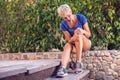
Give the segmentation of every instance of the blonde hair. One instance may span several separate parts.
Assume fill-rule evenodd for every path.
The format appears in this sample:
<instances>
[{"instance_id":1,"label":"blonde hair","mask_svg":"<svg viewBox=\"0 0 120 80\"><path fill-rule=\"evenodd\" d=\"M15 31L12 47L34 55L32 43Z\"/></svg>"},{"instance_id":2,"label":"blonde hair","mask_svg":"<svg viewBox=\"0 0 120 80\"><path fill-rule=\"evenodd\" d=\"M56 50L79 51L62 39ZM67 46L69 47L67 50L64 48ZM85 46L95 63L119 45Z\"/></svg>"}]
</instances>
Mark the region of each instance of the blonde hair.
<instances>
[{"instance_id":1,"label":"blonde hair","mask_svg":"<svg viewBox=\"0 0 120 80\"><path fill-rule=\"evenodd\" d=\"M61 17L65 17L67 14L72 13L72 11L70 7L68 6L70 5L64 4L62 5L60 5L57 10L59 16Z\"/></svg>"}]
</instances>

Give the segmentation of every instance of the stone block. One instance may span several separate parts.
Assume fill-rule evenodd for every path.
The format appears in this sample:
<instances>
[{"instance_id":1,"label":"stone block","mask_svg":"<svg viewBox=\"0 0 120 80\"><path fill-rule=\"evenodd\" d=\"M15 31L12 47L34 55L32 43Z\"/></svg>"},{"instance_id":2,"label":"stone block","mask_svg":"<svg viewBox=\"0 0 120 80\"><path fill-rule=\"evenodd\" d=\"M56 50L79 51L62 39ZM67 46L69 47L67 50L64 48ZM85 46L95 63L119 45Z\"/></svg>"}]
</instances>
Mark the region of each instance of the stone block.
<instances>
[{"instance_id":1,"label":"stone block","mask_svg":"<svg viewBox=\"0 0 120 80\"><path fill-rule=\"evenodd\" d=\"M0 78L3 78L15 75L22 73L23 73L27 72L26 68L17 66L18 67L14 66L9 67L11 66L7 67L0 68Z\"/></svg>"},{"instance_id":2,"label":"stone block","mask_svg":"<svg viewBox=\"0 0 120 80\"><path fill-rule=\"evenodd\" d=\"M9 60L9 54L3 54L3 59L5 60Z\"/></svg>"},{"instance_id":3,"label":"stone block","mask_svg":"<svg viewBox=\"0 0 120 80\"><path fill-rule=\"evenodd\" d=\"M0 54L0 60L3 60L3 54Z\"/></svg>"},{"instance_id":4,"label":"stone block","mask_svg":"<svg viewBox=\"0 0 120 80\"><path fill-rule=\"evenodd\" d=\"M44 80L87 80L88 79L87 77L88 77L87 75L89 75L89 70L84 70L82 73L75 74L75 73L69 73L68 76L62 78L51 77ZM87 78L87 79L84 79L84 78Z\"/></svg>"}]
</instances>

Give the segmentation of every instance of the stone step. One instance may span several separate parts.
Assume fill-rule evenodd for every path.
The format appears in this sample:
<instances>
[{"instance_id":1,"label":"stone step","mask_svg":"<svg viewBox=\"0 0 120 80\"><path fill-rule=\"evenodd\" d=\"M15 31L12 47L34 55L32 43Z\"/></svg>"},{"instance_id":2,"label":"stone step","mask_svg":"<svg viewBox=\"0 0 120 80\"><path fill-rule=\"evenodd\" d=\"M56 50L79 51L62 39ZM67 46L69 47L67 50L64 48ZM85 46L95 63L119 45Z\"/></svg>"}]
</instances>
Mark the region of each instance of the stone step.
<instances>
[{"instance_id":1,"label":"stone step","mask_svg":"<svg viewBox=\"0 0 120 80\"><path fill-rule=\"evenodd\" d=\"M90 71L88 70L83 70L83 72L81 73L76 74L74 73L69 73L68 76L66 76L62 78L58 78L54 76L46 79L44 80L90 80L88 78Z\"/></svg>"},{"instance_id":2,"label":"stone step","mask_svg":"<svg viewBox=\"0 0 120 80\"><path fill-rule=\"evenodd\" d=\"M54 74L58 65L59 67L60 61L59 59L44 59L42 60L26 60L10 61L0 61L0 80L44 80L46 78L52 76L50 75L54 75L53 72Z\"/></svg>"},{"instance_id":3,"label":"stone step","mask_svg":"<svg viewBox=\"0 0 120 80\"><path fill-rule=\"evenodd\" d=\"M26 72L26 68L18 66L17 67L13 66L9 66L11 67L6 67L2 68L4 67L0 68L0 78L8 77L11 76L16 75L21 73L25 73Z\"/></svg>"}]
</instances>

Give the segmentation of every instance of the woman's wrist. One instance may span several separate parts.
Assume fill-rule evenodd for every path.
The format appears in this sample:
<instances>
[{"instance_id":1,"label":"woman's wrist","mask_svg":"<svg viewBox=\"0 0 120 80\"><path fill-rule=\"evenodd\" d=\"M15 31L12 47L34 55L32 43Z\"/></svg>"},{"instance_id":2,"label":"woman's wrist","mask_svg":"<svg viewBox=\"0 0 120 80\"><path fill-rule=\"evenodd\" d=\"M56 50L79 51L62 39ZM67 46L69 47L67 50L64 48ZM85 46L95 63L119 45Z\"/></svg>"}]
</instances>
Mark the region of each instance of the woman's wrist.
<instances>
[{"instance_id":1,"label":"woman's wrist","mask_svg":"<svg viewBox=\"0 0 120 80\"><path fill-rule=\"evenodd\" d=\"M85 34L85 30L83 30L82 32L83 36Z\"/></svg>"},{"instance_id":2,"label":"woman's wrist","mask_svg":"<svg viewBox=\"0 0 120 80\"><path fill-rule=\"evenodd\" d=\"M72 38L67 42L72 43L74 41L74 37L70 37Z\"/></svg>"},{"instance_id":3,"label":"woman's wrist","mask_svg":"<svg viewBox=\"0 0 120 80\"><path fill-rule=\"evenodd\" d=\"M73 42L73 38L72 38L67 42L71 44Z\"/></svg>"},{"instance_id":4,"label":"woman's wrist","mask_svg":"<svg viewBox=\"0 0 120 80\"><path fill-rule=\"evenodd\" d=\"M68 42L69 43L71 43L70 39Z\"/></svg>"},{"instance_id":5,"label":"woman's wrist","mask_svg":"<svg viewBox=\"0 0 120 80\"><path fill-rule=\"evenodd\" d=\"M69 44L73 44L75 42L70 42L68 41Z\"/></svg>"}]
</instances>

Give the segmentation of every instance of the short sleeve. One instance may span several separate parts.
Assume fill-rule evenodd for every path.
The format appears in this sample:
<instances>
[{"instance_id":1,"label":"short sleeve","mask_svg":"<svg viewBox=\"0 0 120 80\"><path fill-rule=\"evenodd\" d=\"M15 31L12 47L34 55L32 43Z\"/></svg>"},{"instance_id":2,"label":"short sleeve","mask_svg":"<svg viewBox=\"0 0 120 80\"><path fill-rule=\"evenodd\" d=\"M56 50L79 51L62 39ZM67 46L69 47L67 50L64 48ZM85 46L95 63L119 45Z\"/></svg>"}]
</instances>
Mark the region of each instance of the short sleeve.
<instances>
[{"instance_id":1,"label":"short sleeve","mask_svg":"<svg viewBox=\"0 0 120 80\"><path fill-rule=\"evenodd\" d=\"M60 25L60 30L65 31L67 31L67 29L64 23L62 22Z\"/></svg>"},{"instance_id":2,"label":"short sleeve","mask_svg":"<svg viewBox=\"0 0 120 80\"><path fill-rule=\"evenodd\" d=\"M83 15L82 16L82 24L84 25L87 21L86 17Z\"/></svg>"},{"instance_id":3,"label":"short sleeve","mask_svg":"<svg viewBox=\"0 0 120 80\"><path fill-rule=\"evenodd\" d=\"M83 26L87 21L87 19L84 15L80 14L79 15L80 21L82 25Z\"/></svg>"}]
</instances>

